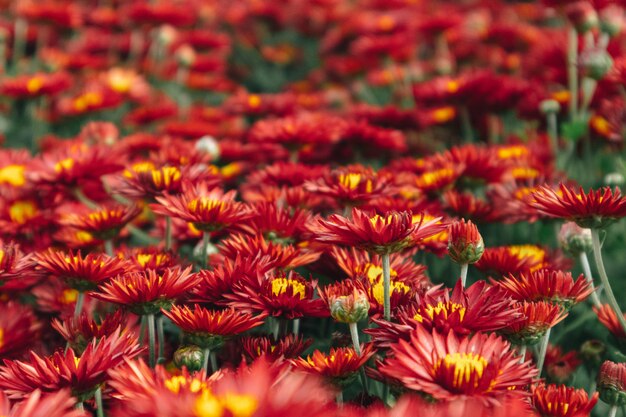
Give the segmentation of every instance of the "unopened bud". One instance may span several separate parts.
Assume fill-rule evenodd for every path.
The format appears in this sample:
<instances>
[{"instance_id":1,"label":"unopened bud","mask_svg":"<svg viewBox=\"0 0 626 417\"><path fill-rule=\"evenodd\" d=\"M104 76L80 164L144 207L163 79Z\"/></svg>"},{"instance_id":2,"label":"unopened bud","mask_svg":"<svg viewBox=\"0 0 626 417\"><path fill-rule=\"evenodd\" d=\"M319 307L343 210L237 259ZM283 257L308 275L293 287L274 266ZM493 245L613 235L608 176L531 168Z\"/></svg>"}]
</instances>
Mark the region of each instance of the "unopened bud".
<instances>
[{"instance_id":1,"label":"unopened bud","mask_svg":"<svg viewBox=\"0 0 626 417\"><path fill-rule=\"evenodd\" d=\"M609 361L605 361L602 365L598 374L597 383L597 388L600 394L600 398L605 402L613 406L621 406L626 405L626 364L622 363L616 363Z\"/></svg>"},{"instance_id":2,"label":"unopened bud","mask_svg":"<svg viewBox=\"0 0 626 417\"><path fill-rule=\"evenodd\" d=\"M594 48L584 52L580 57L579 64L583 71L586 77L596 80L601 80L613 66L613 60L607 51L601 48Z\"/></svg>"},{"instance_id":3,"label":"unopened bud","mask_svg":"<svg viewBox=\"0 0 626 417\"><path fill-rule=\"evenodd\" d=\"M195 147L197 151L209 154L212 158L212 160L218 159L220 154L220 149L219 144L216 139L211 136L206 135L202 137L196 142Z\"/></svg>"},{"instance_id":4,"label":"unopened bud","mask_svg":"<svg viewBox=\"0 0 626 417\"><path fill-rule=\"evenodd\" d=\"M576 2L569 4L564 11L567 18L575 28L578 33L584 33L599 26L599 20L597 12L589 2L585 1L576 1Z\"/></svg>"},{"instance_id":5,"label":"unopened bud","mask_svg":"<svg viewBox=\"0 0 626 417\"><path fill-rule=\"evenodd\" d=\"M612 37L616 36L621 32L624 24L623 10L621 6L615 5L610 5L600 10L600 26L602 31Z\"/></svg>"},{"instance_id":6,"label":"unopened bud","mask_svg":"<svg viewBox=\"0 0 626 417\"><path fill-rule=\"evenodd\" d=\"M603 359L606 352L606 346L602 341L598 340L588 340L583 343L580 348L579 352L579 356L582 361L587 365L589 365L596 369Z\"/></svg>"},{"instance_id":7,"label":"unopened bud","mask_svg":"<svg viewBox=\"0 0 626 417\"><path fill-rule=\"evenodd\" d=\"M448 252L451 259L458 264L472 264L478 261L481 257L485 249L482 237L477 228L470 220L466 223L463 219L460 221L456 221L450 225L449 230Z\"/></svg>"},{"instance_id":8,"label":"unopened bud","mask_svg":"<svg viewBox=\"0 0 626 417\"><path fill-rule=\"evenodd\" d=\"M545 114L555 113L559 112L561 107L558 101L557 101L553 99L545 99L547 100L543 100L540 104L540 111Z\"/></svg>"},{"instance_id":9,"label":"unopened bud","mask_svg":"<svg viewBox=\"0 0 626 417\"><path fill-rule=\"evenodd\" d=\"M204 354L202 349L200 347L193 345L179 347L174 353L173 358L174 363L176 367L181 368L184 366L191 372L196 371L202 369L203 363L203 358Z\"/></svg>"},{"instance_id":10,"label":"unopened bud","mask_svg":"<svg viewBox=\"0 0 626 417\"><path fill-rule=\"evenodd\" d=\"M367 295L362 291L355 288L351 294L332 296L328 299L330 311L332 318L338 322L345 323L356 323L367 318L370 306Z\"/></svg>"},{"instance_id":11,"label":"unopened bud","mask_svg":"<svg viewBox=\"0 0 626 417\"><path fill-rule=\"evenodd\" d=\"M558 234L558 239L559 245L569 256L576 257L582 253L590 251L592 247L591 229L582 228L573 222L568 222L563 224Z\"/></svg>"}]
</instances>

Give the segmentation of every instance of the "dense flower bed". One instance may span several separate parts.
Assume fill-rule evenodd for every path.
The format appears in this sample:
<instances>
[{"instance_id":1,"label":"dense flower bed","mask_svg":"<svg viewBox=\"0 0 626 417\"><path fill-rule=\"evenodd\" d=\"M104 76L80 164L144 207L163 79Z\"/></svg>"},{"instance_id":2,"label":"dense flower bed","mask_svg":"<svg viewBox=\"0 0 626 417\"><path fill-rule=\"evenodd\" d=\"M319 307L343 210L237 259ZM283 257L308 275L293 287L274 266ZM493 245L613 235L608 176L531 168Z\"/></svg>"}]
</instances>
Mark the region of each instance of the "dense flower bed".
<instances>
[{"instance_id":1,"label":"dense flower bed","mask_svg":"<svg viewBox=\"0 0 626 417\"><path fill-rule=\"evenodd\" d=\"M387 0L208 0L96 1L25 0L0 2L0 337L0 416L29 417L198 417L307 416L542 417L626 416L626 316L622 313L626 202L619 189L626 173L621 157L626 116L626 39L623 1Z\"/></svg>"}]
</instances>

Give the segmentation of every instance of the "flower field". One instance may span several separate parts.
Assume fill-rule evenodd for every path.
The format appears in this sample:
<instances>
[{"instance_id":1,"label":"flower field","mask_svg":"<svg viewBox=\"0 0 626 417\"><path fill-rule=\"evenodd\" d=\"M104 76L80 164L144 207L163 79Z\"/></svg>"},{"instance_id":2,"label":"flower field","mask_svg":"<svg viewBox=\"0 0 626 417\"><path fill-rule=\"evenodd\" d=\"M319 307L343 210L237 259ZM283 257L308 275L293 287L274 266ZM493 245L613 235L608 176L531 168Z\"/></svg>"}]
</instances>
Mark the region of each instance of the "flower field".
<instances>
[{"instance_id":1,"label":"flower field","mask_svg":"<svg viewBox=\"0 0 626 417\"><path fill-rule=\"evenodd\" d=\"M619 191L626 181L626 22L622 0L135 0L0 0L0 416L5 417L475 417L626 417L626 197Z\"/></svg>"}]
</instances>

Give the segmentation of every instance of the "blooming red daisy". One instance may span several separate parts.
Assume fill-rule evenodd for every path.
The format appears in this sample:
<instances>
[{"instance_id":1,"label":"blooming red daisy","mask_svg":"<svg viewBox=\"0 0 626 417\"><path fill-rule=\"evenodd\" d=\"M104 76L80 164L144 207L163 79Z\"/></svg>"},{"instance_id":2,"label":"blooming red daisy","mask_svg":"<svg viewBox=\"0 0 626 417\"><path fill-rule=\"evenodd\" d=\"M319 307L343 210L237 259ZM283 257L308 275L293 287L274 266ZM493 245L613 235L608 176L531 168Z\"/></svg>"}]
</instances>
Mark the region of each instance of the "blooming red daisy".
<instances>
[{"instance_id":1,"label":"blooming red daisy","mask_svg":"<svg viewBox=\"0 0 626 417\"><path fill-rule=\"evenodd\" d=\"M59 222L62 225L72 227L86 232L101 240L108 240L116 237L124 226L140 214L141 208L135 205L129 206L114 204L108 204L108 205L82 213L62 212Z\"/></svg>"},{"instance_id":2,"label":"blooming red daisy","mask_svg":"<svg viewBox=\"0 0 626 417\"><path fill-rule=\"evenodd\" d=\"M239 340L239 342L244 353L251 361L263 356L272 361L276 361L282 358L291 359L299 357L313 342L313 339L305 339L300 335L290 334L280 339L276 340L270 337L262 336L245 336Z\"/></svg>"},{"instance_id":3,"label":"blooming red daisy","mask_svg":"<svg viewBox=\"0 0 626 417\"><path fill-rule=\"evenodd\" d=\"M174 267L180 263L178 257L173 253L157 247L138 247L136 248L127 248L117 253L118 258L122 259L126 259L136 267L136 268L144 270L152 269L161 273L165 269Z\"/></svg>"},{"instance_id":4,"label":"blooming red daisy","mask_svg":"<svg viewBox=\"0 0 626 417\"><path fill-rule=\"evenodd\" d=\"M549 384L551 385L540 384L532 388L532 404L542 417L579 417L588 416L597 402L599 393L595 392L590 399L585 390L561 385Z\"/></svg>"},{"instance_id":5,"label":"blooming red daisy","mask_svg":"<svg viewBox=\"0 0 626 417\"><path fill-rule=\"evenodd\" d=\"M245 234L254 235L261 233L266 240L273 242L284 244L302 240L302 236L306 231L306 224L310 221L311 217L309 211L296 208L292 210L285 207L280 207L274 202L260 202L252 206L255 212L254 216L237 225Z\"/></svg>"},{"instance_id":6,"label":"blooming red daisy","mask_svg":"<svg viewBox=\"0 0 626 417\"><path fill-rule=\"evenodd\" d=\"M0 368L0 386L11 399L23 398L37 389L48 392L55 391L65 388L70 388L73 394L80 402L91 396L94 390L107 380L106 371L119 365L126 359L130 359L142 352L134 335L128 333L123 334L119 331L97 341L92 341L79 358L70 347L65 353L56 352L50 357L41 357L31 351L29 362L5 360L4 366Z\"/></svg>"},{"instance_id":7,"label":"blooming red daisy","mask_svg":"<svg viewBox=\"0 0 626 417\"><path fill-rule=\"evenodd\" d=\"M351 347L331 348L328 354L316 350L310 355L305 358L298 358L291 361L295 368L307 372L323 376L335 384L340 385L350 382L351 378L355 376L359 369L374 355L375 351L372 345L368 344L362 347L360 355Z\"/></svg>"},{"instance_id":8,"label":"blooming red daisy","mask_svg":"<svg viewBox=\"0 0 626 417\"><path fill-rule=\"evenodd\" d=\"M596 190L590 190L586 195L582 187L577 190L560 183L558 190L544 186L539 187L530 197L527 201L530 206L535 208L546 216L564 219L575 222L583 228L604 228L626 215L626 198L622 197L619 188L612 191L609 186Z\"/></svg>"},{"instance_id":9,"label":"blooming red daisy","mask_svg":"<svg viewBox=\"0 0 626 417\"><path fill-rule=\"evenodd\" d=\"M73 316L67 318L62 321L56 318L52 320L51 324L54 329L67 341L69 345L76 353L81 354L92 341L107 337L121 329L124 331L134 324L132 319L125 314L120 309L114 313L103 317L98 320L91 317L86 313L82 313L77 317Z\"/></svg>"},{"instance_id":10,"label":"blooming red daisy","mask_svg":"<svg viewBox=\"0 0 626 417\"><path fill-rule=\"evenodd\" d=\"M132 272L120 275L99 286L98 291L90 292L91 296L111 303L123 305L133 312L140 315L149 314L156 314L162 307L169 308L173 302L184 295L200 281L199 277L191 272L191 267L184 269L177 267L166 269L162 274L152 270L137 272Z\"/></svg>"},{"instance_id":11,"label":"blooming red daisy","mask_svg":"<svg viewBox=\"0 0 626 417\"><path fill-rule=\"evenodd\" d=\"M31 287L37 283L41 278L41 274L34 269L34 265L33 258L31 254L26 255L20 250L20 246L14 242L6 243L0 242L0 282L3 291L20 291Z\"/></svg>"},{"instance_id":12,"label":"blooming red daisy","mask_svg":"<svg viewBox=\"0 0 626 417\"><path fill-rule=\"evenodd\" d=\"M230 337L244 332L263 324L264 316L253 316L249 313L239 312L232 309L222 310L209 310L200 306L195 304L193 310L186 306L172 306L170 311L163 309L162 313L184 332L187 340L191 343L201 347L201 348L213 350L222 346L226 337Z\"/></svg>"},{"instance_id":13,"label":"blooming red daisy","mask_svg":"<svg viewBox=\"0 0 626 417\"><path fill-rule=\"evenodd\" d=\"M620 323L616 314L609 304L604 304L598 308L594 306L593 309L597 315L599 320L610 332L614 336L619 339L626 339L626 333ZM624 316L626 319L626 314Z\"/></svg>"},{"instance_id":14,"label":"blooming red daisy","mask_svg":"<svg viewBox=\"0 0 626 417\"><path fill-rule=\"evenodd\" d=\"M80 251L75 252L71 251L67 252L57 251L49 248L46 252L42 252L35 254L34 261L39 269L43 270L48 274L59 278L66 282L70 287L81 291L93 290L97 288L97 285L116 276L130 271L134 269L132 264L121 259L103 254L91 253L83 257Z\"/></svg>"},{"instance_id":15,"label":"blooming red daisy","mask_svg":"<svg viewBox=\"0 0 626 417\"><path fill-rule=\"evenodd\" d=\"M570 351L564 354L560 346L552 345L548 345L545 358L544 367L548 381L554 382L562 384L570 380L574 373L582 362L577 351Z\"/></svg>"},{"instance_id":16,"label":"blooming red daisy","mask_svg":"<svg viewBox=\"0 0 626 417\"><path fill-rule=\"evenodd\" d=\"M8 302L0 304L0 358L8 358L20 356L29 347L36 341L42 324L38 321L30 307L20 305L13 301Z\"/></svg>"},{"instance_id":17,"label":"blooming red daisy","mask_svg":"<svg viewBox=\"0 0 626 417\"><path fill-rule=\"evenodd\" d=\"M376 214L370 215L356 208L352 208L352 220L336 214L331 215L328 219L319 219L311 228L315 240L323 243L362 248L378 254L387 254L399 251L414 246L423 239L445 230L446 225L438 224L439 218L426 222L414 222L412 213L406 212L389 212L382 216Z\"/></svg>"},{"instance_id":18,"label":"blooming red daisy","mask_svg":"<svg viewBox=\"0 0 626 417\"><path fill-rule=\"evenodd\" d=\"M574 305L586 299L594 290L582 273L575 281L570 272L558 271L554 271L543 269L529 273L522 273L517 276L512 275L500 281L494 281L494 285L497 285L504 289L514 298L519 301L547 301L552 303L559 304L568 309Z\"/></svg>"},{"instance_id":19,"label":"blooming red daisy","mask_svg":"<svg viewBox=\"0 0 626 417\"><path fill-rule=\"evenodd\" d=\"M4 393L0 391L0 415L7 417L37 417L41 416L52 417L89 417L90 413L75 407L76 400L71 395L70 390L65 389L52 393L44 394L38 389L34 391L23 401L12 405Z\"/></svg>"},{"instance_id":20,"label":"blooming red daisy","mask_svg":"<svg viewBox=\"0 0 626 417\"><path fill-rule=\"evenodd\" d=\"M218 188L208 189L207 185L201 184L197 186L184 185L182 195L171 195L167 194L155 197L157 204L152 204L151 208L157 213L178 218L193 223L197 229L207 232L212 232L237 223L252 217L254 213L251 208L243 203L235 201L236 191L225 192Z\"/></svg>"},{"instance_id":21,"label":"blooming red daisy","mask_svg":"<svg viewBox=\"0 0 626 417\"><path fill-rule=\"evenodd\" d=\"M569 312L561 306L544 301L530 302L523 301L514 306L521 315L521 318L499 331L514 343L524 345L532 345L536 343L545 335L547 331L566 318Z\"/></svg>"},{"instance_id":22,"label":"blooming red daisy","mask_svg":"<svg viewBox=\"0 0 626 417\"><path fill-rule=\"evenodd\" d=\"M391 345L392 355L386 359L378 369L382 374L399 381L407 388L424 393L436 399L449 401L462 397L469 396L487 403L496 403L500 398L510 395L526 395L524 388L531 384L538 373L536 369L531 367L529 362L520 362L508 342L493 334L489 335L478 333L470 337L458 337L452 332L442 334L434 330L430 332L419 326L411 333L410 341L399 340L398 344Z\"/></svg>"}]
</instances>

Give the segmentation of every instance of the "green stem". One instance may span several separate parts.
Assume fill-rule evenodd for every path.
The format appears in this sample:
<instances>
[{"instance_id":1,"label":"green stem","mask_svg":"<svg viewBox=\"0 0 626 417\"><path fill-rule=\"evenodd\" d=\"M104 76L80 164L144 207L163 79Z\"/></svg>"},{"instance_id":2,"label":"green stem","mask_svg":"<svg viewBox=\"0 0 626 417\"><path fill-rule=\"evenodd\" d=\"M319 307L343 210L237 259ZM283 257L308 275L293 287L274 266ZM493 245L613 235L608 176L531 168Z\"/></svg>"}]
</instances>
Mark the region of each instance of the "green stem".
<instances>
[{"instance_id":1,"label":"green stem","mask_svg":"<svg viewBox=\"0 0 626 417\"><path fill-rule=\"evenodd\" d=\"M343 391L339 391L336 396L336 401L339 406L342 406L343 404Z\"/></svg>"},{"instance_id":2,"label":"green stem","mask_svg":"<svg viewBox=\"0 0 626 417\"><path fill-rule=\"evenodd\" d=\"M15 19L14 34L14 45L12 55L13 67L17 68L20 60L24 55L26 47L26 40L28 28L28 24L26 20L22 18Z\"/></svg>"},{"instance_id":3,"label":"green stem","mask_svg":"<svg viewBox=\"0 0 626 417\"><path fill-rule=\"evenodd\" d=\"M156 319L157 330L158 348L157 363L159 359L164 357L165 338L164 333L164 316L162 315Z\"/></svg>"},{"instance_id":4,"label":"green stem","mask_svg":"<svg viewBox=\"0 0 626 417\"><path fill-rule=\"evenodd\" d=\"M588 258L585 252L581 252L580 256L580 260L583 270L585 276L587 280L590 285L594 290L591 294L591 298L593 303L597 308L601 308L601 303L597 292L595 288L590 266Z\"/></svg>"},{"instance_id":5,"label":"green stem","mask_svg":"<svg viewBox=\"0 0 626 417\"><path fill-rule=\"evenodd\" d=\"M558 141L558 127L557 112L551 111L546 114L547 128L549 137L551 141L553 151L555 156L557 153L559 148Z\"/></svg>"},{"instance_id":6,"label":"green stem","mask_svg":"<svg viewBox=\"0 0 626 417\"><path fill-rule=\"evenodd\" d=\"M542 372L546 354L549 343L550 334L551 332L551 328L549 328L544 335L541 343L539 352L537 360L537 368L539 372L538 376L540 377Z\"/></svg>"},{"instance_id":7,"label":"green stem","mask_svg":"<svg viewBox=\"0 0 626 417\"><path fill-rule=\"evenodd\" d=\"M102 391L100 387L95 391L94 397L95 395L96 409L97 417L104 417L104 411L102 397Z\"/></svg>"},{"instance_id":8,"label":"green stem","mask_svg":"<svg viewBox=\"0 0 626 417\"><path fill-rule=\"evenodd\" d=\"M165 235L165 249L169 251L170 250L172 249L172 221L171 217L167 216L166 218Z\"/></svg>"},{"instance_id":9,"label":"green stem","mask_svg":"<svg viewBox=\"0 0 626 417\"><path fill-rule=\"evenodd\" d=\"M617 412L617 405L612 405L610 409L609 414L608 413L607 417L615 417Z\"/></svg>"},{"instance_id":10,"label":"green stem","mask_svg":"<svg viewBox=\"0 0 626 417\"><path fill-rule=\"evenodd\" d=\"M390 294L390 257L389 253L382 254L383 281L384 308L384 316L385 320L390 321L391 317Z\"/></svg>"},{"instance_id":11,"label":"green stem","mask_svg":"<svg viewBox=\"0 0 626 417\"><path fill-rule=\"evenodd\" d=\"M361 356L361 351L359 339L358 328L357 323L349 323L349 328L354 349L357 355ZM361 380L365 394L368 395L369 390L366 373L362 366L359 370Z\"/></svg>"},{"instance_id":12,"label":"green stem","mask_svg":"<svg viewBox=\"0 0 626 417\"><path fill-rule=\"evenodd\" d=\"M293 333L296 337L299 333L300 323L300 319L298 318L297 318L293 320L293 326L292 331L293 329Z\"/></svg>"},{"instance_id":13,"label":"green stem","mask_svg":"<svg viewBox=\"0 0 626 417\"><path fill-rule=\"evenodd\" d=\"M473 132L470 115L467 106L463 106L459 108L460 115L461 126L463 138L465 143L473 143Z\"/></svg>"},{"instance_id":14,"label":"green stem","mask_svg":"<svg viewBox=\"0 0 626 417\"><path fill-rule=\"evenodd\" d=\"M206 375L209 375L209 370L208 366L209 362L209 359L211 355L210 349L206 348L204 349L203 362L203 368L205 372Z\"/></svg>"},{"instance_id":15,"label":"green stem","mask_svg":"<svg viewBox=\"0 0 626 417\"><path fill-rule=\"evenodd\" d=\"M208 258L207 254L208 248L210 241L210 233L205 231L203 234L201 253L201 259L200 263L201 269L206 269L207 267Z\"/></svg>"},{"instance_id":16,"label":"green stem","mask_svg":"<svg viewBox=\"0 0 626 417\"><path fill-rule=\"evenodd\" d=\"M624 331L626 331L626 321L613 292L604 266L601 251L601 246L599 236L599 230L595 228L591 228L592 240L592 244L594 257L601 281L605 291L609 304L615 313Z\"/></svg>"},{"instance_id":17,"label":"green stem","mask_svg":"<svg viewBox=\"0 0 626 417\"><path fill-rule=\"evenodd\" d=\"M99 207L97 203L87 197L80 188L73 188L73 193L75 197L78 201L86 206L91 209L96 209Z\"/></svg>"},{"instance_id":18,"label":"green stem","mask_svg":"<svg viewBox=\"0 0 626 417\"><path fill-rule=\"evenodd\" d=\"M149 341L149 362L150 366L154 368L156 364L155 345L156 345L155 328L155 314L147 314L147 321Z\"/></svg>"},{"instance_id":19,"label":"green stem","mask_svg":"<svg viewBox=\"0 0 626 417\"><path fill-rule=\"evenodd\" d=\"M75 408L79 410L84 410L84 406L83 402L78 402L75 404Z\"/></svg>"},{"instance_id":20,"label":"green stem","mask_svg":"<svg viewBox=\"0 0 626 417\"><path fill-rule=\"evenodd\" d=\"M460 274L461 282L463 287L466 287L467 276L468 270L468 264L461 264L461 270Z\"/></svg>"},{"instance_id":21,"label":"green stem","mask_svg":"<svg viewBox=\"0 0 626 417\"><path fill-rule=\"evenodd\" d=\"M111 257L114 257L114 250L113 241L110 239L108 239L104 241L104 245L105 253Z\"/></svg>"},{"instance_id":22,"label":"green stem","mask_svg":"<svg viewBox=\"0 0 626 417\"><path fill-rule=\"evenodd\" d=\"M527 347L526 345L522 345L519 349L520 359L519 363L524 363L526 355Z\"/></svg>"},{"instance_id":23,"label":"green stem","mask_svg":"<svg viewBox=\"0 0 626 417\"><path fill-rule=\"evenodd\" d=\"M578 70L577 66L578 54L578 35L576 29L572 26L570 26L568 34L567 68L568 80L568 87L570 95L569 106L570 120L574 122L577 118L578 100Z\"/></svg>"},{"instance_id":24,"label":"green stem","mask_svg":"<svg viewBox=\"0 0 626 417\"><path fill-rule=\"evenodd\" d=\"M85 293L79 290L75 306L74 315L75 319L79 317L83 309Z\"/></svg>"},{"instance_id":25,"label":"green stem","mask_svg":"<svg viewBox=\"0 0 626 417\"><path fill-rule=\"evenodd\" d=\"M217 372L218 368L217 363L217 359L216 354L215 352L211 352L209 356L210 358L211 365L211 369L213 373Z\"/></svg>"}]
</instances>

